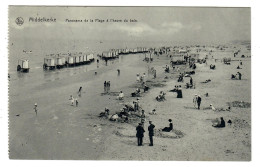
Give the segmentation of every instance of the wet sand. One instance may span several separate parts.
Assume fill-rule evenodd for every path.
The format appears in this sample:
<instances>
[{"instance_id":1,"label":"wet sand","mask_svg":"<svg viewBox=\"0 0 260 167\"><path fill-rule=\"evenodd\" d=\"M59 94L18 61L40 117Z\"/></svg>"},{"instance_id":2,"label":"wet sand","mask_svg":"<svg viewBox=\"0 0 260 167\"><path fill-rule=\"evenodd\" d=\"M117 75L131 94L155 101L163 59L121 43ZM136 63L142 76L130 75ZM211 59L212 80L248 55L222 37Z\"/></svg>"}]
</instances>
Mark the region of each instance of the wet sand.
<instances>
[{"instance_id":1,"label":"wet sand","mask_svg":"<svg viewBox=\"0 0 260 167\"><path fill-rule=\"evenodd\" d=\"M130 55L121 57L120 61L108 66L76 74L66 78L65 73L57 80L45 81L32 87L14 84L10 81L9 118L9 154L11 159L76 159L109 160L170 160L243 161L249 161L251 157L251 108L232 107L230 111L214 111L207 109L211 103L215 108L227 108L227 102L240 101L251 102L251 96L251 62L249 58L239 59L243 60L242 69L238 70L242 73L242 80L231 80L230 76L237 72L238 61L232 61L230 65L225 65L221 62L210 58L207 64L197 64L196 74L192 76L197 89L185 89L184 85L190 78L185 78L183 83L177 83L177 72L170 69L169 79L163 79L165 75L162 67L169 63L169 57L163 55L158 58L154 55L154 61L150 63L142 62L144 55ZM146 116L144 146L138 148L135 133L136 122L128 123L112 122L96 117L107 106L113 114L121 109L124 102L131 102L137 98L130 97L130 93L134 91L139 84L135 82L137 72L145 72L148 77L148 85L155 85L146 93L142 93L140 100L141 107L146 111ZM154 135L154 147L149 147L148 126L148 120L152 120L157 129L167 126L169 117L173 120L174 132ZM116 100L116 96L108 95L102 95L104 80L111 80L111 92L118 92L122 89L126 97L123 102ZM233 125L220 129L212 128L212 120L222 116L225 120L232 119ZM82 96L78 98L79 107L70 106L69 95L75 96L79 86L83 87ZM192 101L194 94L200 94L202 98L201 110L194 109ZM176 99L176 93L169 92L177 84L183 86L183 99ZM155 98L161 90L166 92L166 102L157 102ZM153 76L148 75L148 67L154 67L157 71L157 78L153 80ZM220 59L227 56L233 57L232 53L217 53L213 57ZM38 103L38 115L36 118L33 108L34 102ZM155 108L158 115L149 115L148 112ZM216 70L209 70L209 64L216 64ZM200 83L207 79L211 79L210 83ZM121 71L120 76L116 75L118 67ZM209 97L205 97L204 93L209 93ZM96 70L98 75L93 75ZM181 67L181 71L186 69Z\"/></svg>"}]
</instances>

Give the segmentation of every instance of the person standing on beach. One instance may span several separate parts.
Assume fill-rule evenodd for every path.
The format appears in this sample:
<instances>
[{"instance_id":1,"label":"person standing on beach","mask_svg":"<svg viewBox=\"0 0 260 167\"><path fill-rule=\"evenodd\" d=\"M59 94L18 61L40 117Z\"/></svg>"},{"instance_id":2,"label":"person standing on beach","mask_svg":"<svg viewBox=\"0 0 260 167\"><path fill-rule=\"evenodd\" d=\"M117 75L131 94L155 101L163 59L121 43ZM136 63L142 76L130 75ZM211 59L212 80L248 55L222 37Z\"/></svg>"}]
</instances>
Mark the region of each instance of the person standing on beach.
<instances>
[{"instance_id":1,"label":"person standing on beach","mask_svg":"<svg viewBox=\"0 0 260 167\"><path fill-rule=\"evenodd\" d=\"M156 70L154 70L154 78L156 78Z\"/></svg>"},{"instance_id":2,"label":"person standing on beach","mask_svg":"<svg viewBox=\"0 0 260 167\"><path fill-rule=\"evenodd\" d=\"M34 111L35 111L37 117L37 103L35 103L34 107Z\"/></svg>"},{"instance_id":3,"label":"person standing on beach","mask_svg":"<svg viewBox=\"0 0 260 167\"><path fill-rule=\"evenodd\" d=\"M198 109L200 110L200 107L201 101L202 100L199 94L197 98Z\"/></svg>"},{"instance_id":4,"label":"person standing on beach","mask_svg":"<svg viewBox=\"0 0 260 167\"><path fill-rule=\"evenodd\" d=\"M139 124L136 128L137 133L136 134L138 145L138 146L142 146L144 134L145 131L142 125L142 123L139 123Z\"/></svg>"},{"instance_id":5,"label":"person standing on beach","mask_svg":"<svg viewBox=\"0 0 260 167\"><path fill-rule=\"evenodd\" d=\"M181 85L179 85L177 91L177 98L183 98Z\"/></svg>"},{"instance_id":6,"label":"person standing on beach","mask_svg":"<svg viewBox=\"0 0 260 167\"><path fill-rule=\"evenodd\" d=\"M198 97L196 93L193 99L194 106L196 109Z\"/></svg>"},{"instance_id":7,"label":"person standing on beach","mask_svg":"<svg viewBox=\"0 0 260 167\"><path fill-rule=\"evenodd\" d=\"M240 80L241 80L242 74L239 72L237 72L239 79Z\"/></svg>"},{"instance_id":8,"label":"person standing on beach","mask_svg":"<svg viewBox=\"0 0 260 167\"><path fill-rule=\"evenodd\" d=\"M80 87L78 91L78 95L80 98L81 95L82 87Z\"/></svg>"},{"instance_id":9,"label":"person standing on beach","mask_svg":"<svg viewBox=\"0 0 260 167\"><path fill-rule=\"evenodd\" d=\"M190 77L190 85L193 85L193 80L191 76Z\"/></svg>"},{"instance_id":10,"label":"person standing on beach","mask_svg":"<svg viewBox=\"0 0 260 167\"><path fill-rule=\"evenodd\" d=\"M149 146L153 146L153 141L154 131L155 125L152 124L152 121L149 121L149 125L150 124L148 127L149 135L150 142Z\"/></svg>"},{"instance_id":11,"label":"person standing on beach","mask_svg":"<svg viewBox=\"0 0 260 167\"><path fill-rule=\"evenodd\" d=\"M105 80L104 85L104 92L107 93L107 82Z\"/></svg>"},{"instance_id":12,"label":"person standing on beach","mask_svg":"<svg viewBox=\"0 0 260 167\"><path fill-rule=\"evenodd\" d=\"M110 91L110 81L107 81L107 91Z\"/></svg>"}]
</instances>

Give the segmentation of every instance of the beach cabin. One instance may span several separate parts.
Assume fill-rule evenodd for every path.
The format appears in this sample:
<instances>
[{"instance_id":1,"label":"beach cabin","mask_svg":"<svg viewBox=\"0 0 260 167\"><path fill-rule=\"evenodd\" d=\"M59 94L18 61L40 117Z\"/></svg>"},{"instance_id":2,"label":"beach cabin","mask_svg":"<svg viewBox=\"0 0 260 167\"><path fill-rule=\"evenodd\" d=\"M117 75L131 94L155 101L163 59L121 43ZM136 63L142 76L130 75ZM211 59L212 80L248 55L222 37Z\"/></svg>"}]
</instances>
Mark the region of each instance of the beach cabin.
<instances>
[{"instance_id":1,"label":"beach cabin","mask_svg":"<svg viewBox=\"0 0 260 167\"><path fill-rule=\"evenodd\" d=\"M57 57L56 60L56 68L58 68L59 69L64 67L65 65L65 57Z\"/></svg>"},{"instance_id":2,"label":"beach cabin","mask_svg":"<svg viewBox=\"0 0 260 167\"><path fill-rule=\"evenodd\" d=\"M87 64L88 63L87 60L87 55L85 53L83 56L83 64Z\"/></svg>"},{"instance_id":3,"label":"beach cabin","mask_svg":"<svg viewBox=\"0 0 260 167\"><path fill-rule=\"evenodd\" d=\"M75 61L73 56L69 56L68 58L67 56L67 60L68 66L74 66L75 65Z\"/></svg>"},{"instance_id":4,"label":"beach cabin","mask_svg":"<svg viewBox=\"0 0 260 167\"><path fill-rule=\"evenodd\" d=\"M75 62L74 60L75 64L76 65L80 65L80 56L79 55L75 55L74 57L73 55Z\"/></svg>"},{"instance_id":5,"label":"beach cabin","mask_svg":"<svg viewBox=\"0 0 260 167\"><path fill-rule=\"evenodd\" d=\"M90 54L87 56L87 60L91 62L94 61L94 54Z\"/></svg>"},{"instance_id":6,"label":"beach cabin","mask_svg":"<svg viewBox=\"0 0 260 167\"><path fill-rule=\"evenodd\" d=\"M79 64L82 64L80 65L84 64L84 55L80 54L79 57Z\"/></svg>"},{"instance_id":7,"label":"beach cabin","mask_svg":"<svg viewBox=\"0 0 260 167\"><path fill-rule=\"evenodd\" d=\"M55 62L55 58L44 58L44 60L43 69L46 70L48 69L51 70L55 69L56 65Z\"/></svg>"},{"instance_id":8,"label":"beach cabin","mask_svg":"<svg viewBox=\"0 0 260 167\"><path fill-rule=\"evenodd\" d=\"M17 71L23 72L27 72L25 73L29 72L29 60L22 59L24 60L20 59L18 60Z\"/></svg>"}]
</instances>

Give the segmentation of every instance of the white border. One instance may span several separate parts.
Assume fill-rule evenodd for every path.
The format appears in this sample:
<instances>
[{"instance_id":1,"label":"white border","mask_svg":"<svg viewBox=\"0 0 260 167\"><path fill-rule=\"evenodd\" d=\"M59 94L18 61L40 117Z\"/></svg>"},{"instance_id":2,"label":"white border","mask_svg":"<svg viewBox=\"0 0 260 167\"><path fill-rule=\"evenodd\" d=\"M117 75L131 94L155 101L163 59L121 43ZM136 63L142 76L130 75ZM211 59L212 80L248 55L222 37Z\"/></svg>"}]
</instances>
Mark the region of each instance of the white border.
<instances>
[{"instance_id":1,"label":"white border","mask_svg":"<svg viewBox=\"0 0 260 167\"><path fill-rule=\"evenodd\" d=\"M259 6L257 1L239 0L230 0L226 1L214 0L177 0L173 1L167 0L160 1L156 0L133 0L125 1L115 0L103 1L91 0L87 1L79 0L68 1L54 0L46 0L39 2L35 0L25 0L21 1L17 0L10 0L8 1L0 1L1 5L0 6L0 56L0 73L1 79L0 84L1 88L0 119L0 160L1 166L35 166L39 167L46 166L58 166L62 165L63 167L72 166L84 166L88 165L95 166L114 166L120 165L125 167L137 165L152 166L182 166L180 167L189 166L197 166L201 167L216 166L234 166L238 167L251 166L259 166L259 158L260 152L259 141L259 123L258 118L260 118L258 105L259 83L258 75L256 74L258 70L258 62L260 62L260 55L258 55L260 47L259 42L260 32L259 22ZM25 160L21 161L15 160L9 160L8 155L8 115L7 111L8 105L7 101L8 95L7 71L8 52L7 48L8 34L8 5L56 5L71 6L69 5L78 6L199 6L212 7L216 6L221 7L251 7L251 11L252 43L252 103L252 158L252 162L189 162L167 161L152 162L148 161L144 162L139 161L137 162L131 161L126 163L125 161L29 161Z\"/></svg>"}]
</instances>

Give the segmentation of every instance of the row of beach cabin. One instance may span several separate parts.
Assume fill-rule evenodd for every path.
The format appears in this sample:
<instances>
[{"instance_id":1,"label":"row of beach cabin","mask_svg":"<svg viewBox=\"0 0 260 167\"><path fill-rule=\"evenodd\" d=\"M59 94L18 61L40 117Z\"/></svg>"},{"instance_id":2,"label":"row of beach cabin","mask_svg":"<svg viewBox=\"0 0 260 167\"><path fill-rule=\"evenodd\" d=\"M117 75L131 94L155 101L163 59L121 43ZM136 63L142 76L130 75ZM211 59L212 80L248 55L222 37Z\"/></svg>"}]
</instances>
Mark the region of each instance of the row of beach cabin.
<instances>
[{"instance_id":1,"label":"row of beach cabin","mask_svg":"<svg viewBox=\"0 0 260 167\"><path fill-rule=\"evenodd\" d=\"M110 51L102 52L101 56L100 54L99 56L103 59L107 60L117 58L119 57L119 55L133 54L142 53L146 53L150 50L147 48L138 47L134 49L111 49Z\"/></svg>"},{"instance_id":2,"label":"row of beach cabin","mask_svg":"<svg viewBox=\"0 0 260 167\"><path fill-rule=\"evenodd\" d=\"M43 67L44 70L50 69L51 70L57 68L59 69L65 67L70 67L82 65L92 63L90 62L94 61L94 55L92 54L87 54L89 55L84 54L80 54L78 55L61 56L53 57L54 56L44 58L44 62Z\"/></svg>"}]
</instances>

